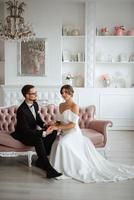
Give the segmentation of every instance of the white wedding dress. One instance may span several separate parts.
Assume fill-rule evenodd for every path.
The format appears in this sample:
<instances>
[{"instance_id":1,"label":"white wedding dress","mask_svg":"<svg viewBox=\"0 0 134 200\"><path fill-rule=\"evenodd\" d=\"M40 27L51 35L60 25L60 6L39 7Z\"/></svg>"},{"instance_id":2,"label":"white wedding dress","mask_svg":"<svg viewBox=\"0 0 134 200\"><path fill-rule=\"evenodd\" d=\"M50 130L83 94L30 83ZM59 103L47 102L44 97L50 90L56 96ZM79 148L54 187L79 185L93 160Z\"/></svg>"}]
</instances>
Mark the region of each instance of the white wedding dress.
<instances>
[{"instance_id":1,"label":"white wedding dress","mask_svg":"<svg viewBox=\"0 0 134 200\"><path fill-rule=\"evenodd\" d=\"M65 124L72 122L76 123L76 127L72 129L64 131L62 133L55 141L53 144L50 156L50 161L52 165L55 169L63 174L64 175L58 178L64 179L69 178L69 177L86 183L95 182L102 182L119 181L134 178L134 166L129 166L121 164L116 164L109 161L104 158L95 148L91 141L85 136L83 136L79 127L78 124L79 117L69 109L67 109L61 114L60 115L58 120Z\"/></svg>"}]
</instances>

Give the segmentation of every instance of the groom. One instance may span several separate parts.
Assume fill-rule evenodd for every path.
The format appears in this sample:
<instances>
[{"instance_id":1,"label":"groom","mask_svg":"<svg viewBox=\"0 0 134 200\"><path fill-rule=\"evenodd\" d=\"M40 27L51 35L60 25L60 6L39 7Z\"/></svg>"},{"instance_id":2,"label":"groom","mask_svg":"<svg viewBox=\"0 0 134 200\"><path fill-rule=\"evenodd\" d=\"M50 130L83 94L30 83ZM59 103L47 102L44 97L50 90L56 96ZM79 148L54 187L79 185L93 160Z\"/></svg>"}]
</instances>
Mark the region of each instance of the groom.
<instances>
[{"instance_id":1,"label":"groom","mask_svg":"<svg viewBox=\"0 0 134 200\"><path fill-rule=\"evenodd\" d=\"M20 141L24 144L30 146L34 146L38 157L38 159L36 162L36 166L37 166L45 170L46 170L48 179L49 178L54 178L62 175L62 174L56 171L51 165L48 160L47 155L49 155L51 148L52 144L54 141L56 137L57 132L55 131L52 132L50 128L47 128L47 126L42 120L38 112L39 111L39 107L36 101L37 99L37 92L34 86L32 85L25 85L21 90L23 95L25 99L23 103L21 104L17 110L17 123L15 128L15 132L11 133L12 137ZM37 130L37 126L41 127L42 129L41 130Z\"/></svg>"}]
</instances>

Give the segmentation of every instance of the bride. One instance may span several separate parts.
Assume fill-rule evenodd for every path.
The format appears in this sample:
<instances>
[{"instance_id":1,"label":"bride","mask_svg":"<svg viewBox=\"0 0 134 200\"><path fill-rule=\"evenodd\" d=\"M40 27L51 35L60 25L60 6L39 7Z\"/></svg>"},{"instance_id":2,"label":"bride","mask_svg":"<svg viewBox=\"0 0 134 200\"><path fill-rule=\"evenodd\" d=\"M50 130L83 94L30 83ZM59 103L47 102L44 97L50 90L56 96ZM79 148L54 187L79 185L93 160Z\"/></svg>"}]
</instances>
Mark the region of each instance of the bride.
<instances>
[{"instance_id":1,"label":"bride","mask_svg":"<svg viewBox=\"0 0 134 200\"><path fill-rule=\"evenodd\" d=\"M72 86L68 85L61 86L60 92L65 102L59 105L59 118L57 123L51 126L51 130L57 130L61 133L58 137L53 144L50 156L50 161L53 167L57 170L63 174L63 175L57 179L65 179L70 177L71 178L81 181L85 183L96 182L102 182L119 181L134 178L134 166L129 166L121 164L116 164L109 161L104 158L95 148L91 141L87 137L82 135L81 131L78 124L79 116L79 108L75 103L72 98L74 92Z\"/></svg>"}]
</instances>

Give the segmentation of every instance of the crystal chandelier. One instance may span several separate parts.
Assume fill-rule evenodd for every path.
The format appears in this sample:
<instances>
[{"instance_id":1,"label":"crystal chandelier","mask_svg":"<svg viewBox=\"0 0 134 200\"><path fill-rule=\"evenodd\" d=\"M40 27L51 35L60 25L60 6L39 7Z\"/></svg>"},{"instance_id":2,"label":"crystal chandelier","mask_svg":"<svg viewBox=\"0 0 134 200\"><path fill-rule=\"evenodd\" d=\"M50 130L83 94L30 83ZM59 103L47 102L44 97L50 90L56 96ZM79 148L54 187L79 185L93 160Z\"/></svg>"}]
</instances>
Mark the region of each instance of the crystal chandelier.
<instances>
[{"instance_id":1,"label":"crystal chandelier","mask_svg":"<svg viewBox=\"0 0 134 200\"><path fill-rule=\"evenodd\" d=\"M0 31L0 37L3 39L8 40L24 40L22 41L28 40L34 37L35 37L35 33L34 33L31 25L27 24L25 24L24 19L22 16L24 12L24 7L27 5L23 2L19 3L18 1L14 0L10 0L6 2L5 3L7 7L7 12L8 10L9 14L5 19L5 23L2 27Z\"/></svg>"}]
</instances>

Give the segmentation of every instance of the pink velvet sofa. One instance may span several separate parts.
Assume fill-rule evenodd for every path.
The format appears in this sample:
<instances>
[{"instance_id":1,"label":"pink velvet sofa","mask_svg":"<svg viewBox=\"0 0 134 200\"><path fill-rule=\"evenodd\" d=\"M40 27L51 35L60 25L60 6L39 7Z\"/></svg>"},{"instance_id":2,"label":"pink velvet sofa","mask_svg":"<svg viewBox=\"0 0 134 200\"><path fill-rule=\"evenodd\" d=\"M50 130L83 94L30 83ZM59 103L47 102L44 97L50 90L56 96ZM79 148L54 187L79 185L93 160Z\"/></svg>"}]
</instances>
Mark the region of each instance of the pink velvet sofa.
<instances>
[{"instance_id":1,"label":"pink velvet sofa","mask_svg":"<svg viewBox=\"0 0 134 200\"><path fill-rule=\"evenodd\" d=\"M35 153L34 147L32 147L26 146L19 141L14 139L10 136L10 133L14 131L16 122L16 116L17 106L11 106L9 107L0 107L0 156L6 157L9 156L14 157L12 156L27 155L28 157L28 166L31 166L32 160L32 156L37 153ZM92 105L85 108L80 108L79 117L80 115L79 124L79 125L82 131L83 135L89 137L97 149L98 148L104 148L106 144L107 140L107 127L112 126L112 122L110 121L98 120L94 119L95 110L95 106L93 105ZM41 107L40 109L40 113L42 118L46 123L49 121L55 121L58 110L57 106L51 104L51 105Z\"/></svg>"}]
</instances>

